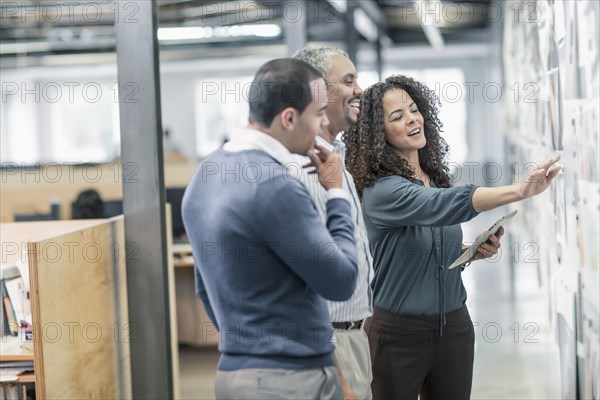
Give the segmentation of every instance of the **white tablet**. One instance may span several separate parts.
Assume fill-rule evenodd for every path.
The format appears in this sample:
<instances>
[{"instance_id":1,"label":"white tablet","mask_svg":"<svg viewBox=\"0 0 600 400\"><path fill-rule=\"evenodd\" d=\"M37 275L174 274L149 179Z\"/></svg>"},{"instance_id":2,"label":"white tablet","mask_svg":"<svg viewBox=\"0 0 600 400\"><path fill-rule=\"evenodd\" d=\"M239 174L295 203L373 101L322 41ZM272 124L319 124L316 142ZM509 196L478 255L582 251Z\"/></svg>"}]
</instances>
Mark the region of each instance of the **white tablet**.
<instances>
[{"instance_id":1,"label":"white tablet","mask_svg":"<svg viewBox=\"0 0 600 400\"><path fill-rule=\"evenodd\" d=\"M474 242L462 253L460 257L453 262L448 268L451 269L464 264L474 256L477 251L478 247L486 241L489 237L489 236L494 234L513 217L517 214L517 209L497 220L490 228L478 235Z\"/></svg>"}]
</instances>

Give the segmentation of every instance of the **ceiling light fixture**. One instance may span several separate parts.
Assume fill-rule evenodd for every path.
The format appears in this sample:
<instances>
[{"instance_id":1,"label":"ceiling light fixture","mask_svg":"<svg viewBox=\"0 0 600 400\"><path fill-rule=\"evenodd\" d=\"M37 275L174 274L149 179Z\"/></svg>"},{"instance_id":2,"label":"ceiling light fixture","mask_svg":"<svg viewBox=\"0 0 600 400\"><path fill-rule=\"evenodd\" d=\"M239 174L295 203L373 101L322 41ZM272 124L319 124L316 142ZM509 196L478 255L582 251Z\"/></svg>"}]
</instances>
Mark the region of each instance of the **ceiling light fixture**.
<instances>
[{"instance_id":1,"label":"ceiling light fixture","mask_svg":"<svg viewBox=\"0 0 600 400\"><path fill-rule=\"evenodd\" d=\"M361 33L368 41L372 42L376 42L378 38L378 28L373 22L361 8L355 8L353 14L354 12L354 19L355 29Z\"/></svg>"},{"instance_id":2,"label":"ceiling light fixture","mask_svg":"<svg viewBox=\"0 0 600 400\"><path fill-rule=\"evenodd\" d=\"M437 24L437 22L441 16L443 4L438 0L420 0L416 3L418 11L420 23L430 45L435 49L440 49L444 47L444 41L440 30Z\"/></svg>"},{"instance_id":3,"label":"ceiling light fixture","mask_svg":"<svg viewBox=\"0 0 600 400\"><path fill-rule=\"evenodd\" d=\"M347 0L327 0L328 3L336 10L340 13L344 13L346 12L348 8L347 4Z\"/></svg>"},{"instance_id":4,"label":"ceiling light fixture","mask_svg":"<svg viewBox=\"0 0 600 400\"><path fill-rule=\"evenodd\" d=\"M275 24L248 24L246 25L238 25L211 27L162 27L158 29L157 36L159 41L164 42L179 42L203 40L213 38L248 37L252 36L269 38L273 37L277 37L281 35L281 28Z\"/></svg>"}]
</instances>

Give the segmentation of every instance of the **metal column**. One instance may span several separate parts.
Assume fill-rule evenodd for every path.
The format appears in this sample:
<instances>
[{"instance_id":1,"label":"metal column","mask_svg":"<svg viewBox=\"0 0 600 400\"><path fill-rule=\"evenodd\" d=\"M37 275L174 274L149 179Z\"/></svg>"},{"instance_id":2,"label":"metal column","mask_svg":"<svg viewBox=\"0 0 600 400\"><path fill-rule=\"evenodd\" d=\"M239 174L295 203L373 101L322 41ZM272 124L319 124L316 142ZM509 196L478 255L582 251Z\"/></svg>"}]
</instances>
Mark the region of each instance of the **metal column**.
<instances>
[{"instance_id":1,"label":"metal column","mask_svg":"<svg viewBox=\"0 0 600 400\"><path fill-rule=\"evenodd\" d=\"M165 399L173 397L173 385L170 316L168 303L167 252L164 200L164 184L161 117L156 5L156 0L128 1L114 3L120 7L119 17L115 23L117 43L117 54L122 160L123 192L125 223L127 278L130 327L129 336L131 348L133 399Z\"/></svg>"},{"instance_id":2,"label":"metal column","mask_svg":"<svg viewBox=\"0 0 600 400\"><path fill-rule=\"evenodd\" d=\"M382 44L382 35L381 30L378 30L378 35L377 40L374 44L376 53L376 70L378 75L378 79L380 82L384 79L383 75L383 71Z\"/></svg>"},{"instance_id":3,"label":"metal column","mask_svg":"<svg viewBox=\"0 0 600 400\"><path fill-rule=\"evenodd\" d=\"M357 7L356 1L349 1L347 5L347 9L345 13L345 37L346 51L350 59L356 64L358 63L357 57L358 45L358 34L355 27L354 18L354 11Z\"/></svg>"},{"instance_id":4,"label":"metal column","mask_svg":"<svg viewBox=\"0 0 600 400\"><path fill-rule=\"evenodd\" d=\"M294 52L304 47L307 41L307 19L308 10L306 0L302 0L289 3L285 10L283 17L284 39L286 47L286 52L288 57L292 56Z\"/></svg>"}]
</instances>

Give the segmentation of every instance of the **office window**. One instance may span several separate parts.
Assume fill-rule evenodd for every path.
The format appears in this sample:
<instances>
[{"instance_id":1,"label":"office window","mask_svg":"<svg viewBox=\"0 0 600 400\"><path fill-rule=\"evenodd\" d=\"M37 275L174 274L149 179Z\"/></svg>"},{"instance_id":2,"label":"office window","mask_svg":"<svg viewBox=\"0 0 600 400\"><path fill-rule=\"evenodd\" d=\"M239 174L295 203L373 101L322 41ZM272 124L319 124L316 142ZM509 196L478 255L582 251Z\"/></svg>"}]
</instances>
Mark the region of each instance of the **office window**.
<instances>
[{"instance_id":1,"label":"office window","mask_svg":"<svg viewBox=\"0 0 600 400\"><path fill-rule=\"evenodd\" d=\"M230 132L237 127L245 127L248 122L248 90L253 79L251 75L228 79L209 79L198 82L196 86L194 95L196 107L195 119L196 125L196 153L198 157L202 158L215 150L229 139Z\"/></svg>"},{"instance_id":2,"label":"office window","mask_svg":"<svg viewBox=\"0 0 600 400\"><path fill-rule=\"evenodd\" d=\"M119 154L120 144L118 97L115 85L93 83L85 89L75 90L73 97L61 96L60 100L49 104L51 122L49 129L51 140L51 152L48 156L53 162L104 162L112 160Z\"/></svg>"},{"instance_id":3,"label":"office window","mask_svg":"<svg viewBox=\"0 0 600 400\"><path fill-rule=\"evenodd\" d=\"M358 82L362 89L365 90L370 86L378 82L379 82L379 77L376 71L358 71Z\"/></svg>"},{"instance_id":4,"label":"office window","mask_svg":"<svg viewBox=\"0 0 600 400\"><path fill-rule=\"evenodd\" d=\"M73 82L26 80L16 74L5 80L5 86L13 91L3 91L0 109L1 163L16 163L23 165L52 162L65 163L108 162L120 154L120 141L118 95L115 84L93 82L73 86Z\"/></svg>"},{"instance_id":5,"label":"office window","mask_svg":"<svg viewBox=\"0 0 600 400\"><path fill-rule=\"evenodd\" d=\"M0 109L0 134L1 138L0 143L1 150L0 155L2 163L23 163L30 164L39 161L40 155L39 141L37 139L37 129L36 125L37 115L37 103L23 101L20 95L12 95L3 91Z\"/></svg>"}]
</instances>

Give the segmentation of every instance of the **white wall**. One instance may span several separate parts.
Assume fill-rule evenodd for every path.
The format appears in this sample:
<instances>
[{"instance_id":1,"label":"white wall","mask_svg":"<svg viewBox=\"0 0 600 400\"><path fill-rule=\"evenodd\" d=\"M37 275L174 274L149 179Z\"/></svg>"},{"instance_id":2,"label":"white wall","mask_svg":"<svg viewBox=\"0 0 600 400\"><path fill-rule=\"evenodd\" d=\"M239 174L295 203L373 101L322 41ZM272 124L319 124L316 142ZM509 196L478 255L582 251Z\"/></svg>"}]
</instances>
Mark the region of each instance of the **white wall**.
<instances>
[{"instance_id":1,"label":"white wall","mask_svg":"<svg viewBox=\"0 0 600 400\"><path fill-rule=\"evenodd\" d=\"M459 67L463 70L467 81L481 84L474 91L475 96L467 102L467 135L469 146L469 160L482 162L502 159L502 135L499 129L500 101L496 103L486 102L482 95L481 86L498 81L500 63L495 58L497 45L464 45L462 46L448 46L441 51L435 51L428 46L411 48L385 49L383 56L384 62L384 70L394 68L407 69ZM170 130L172 143L190 159L196 159L196 120L197 106L194 94L197 83L203 80L236 76L253 75L261 64L279 55L266 54L262 56L186 61L175 61L161 62L161 99L163 127ZM3 71L2 82L11 82L68 80L82 82L117 82L116 64L92 67L52 67L20 69ZM37 111L30 117L39 122L35 125L39 131L40 145L45 148L49 145L47 136L43 134L46 124L39 116L47 115L47 108L42 100ZM375 70L371 52L359 51L357 66L361 72L371 72Z\"/></svg>"}]
</instances>

